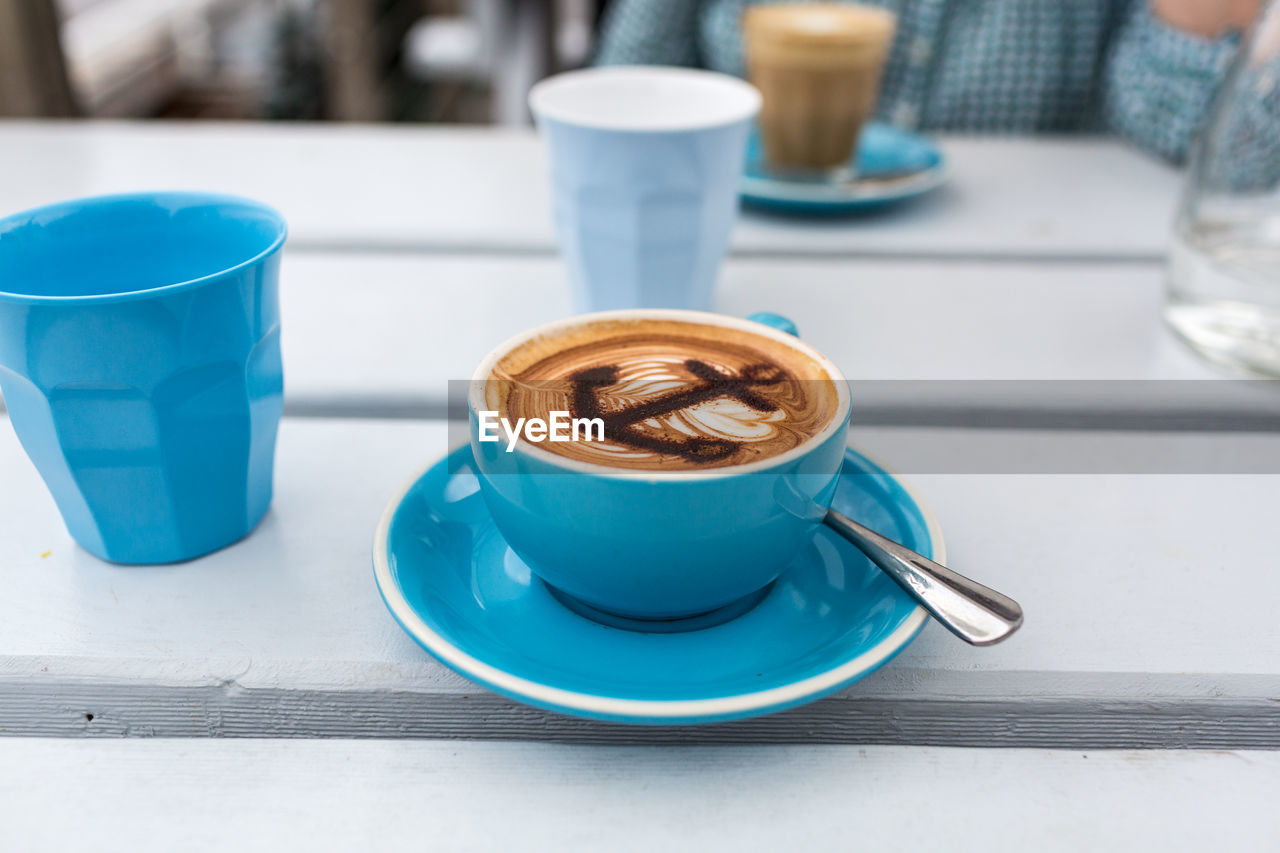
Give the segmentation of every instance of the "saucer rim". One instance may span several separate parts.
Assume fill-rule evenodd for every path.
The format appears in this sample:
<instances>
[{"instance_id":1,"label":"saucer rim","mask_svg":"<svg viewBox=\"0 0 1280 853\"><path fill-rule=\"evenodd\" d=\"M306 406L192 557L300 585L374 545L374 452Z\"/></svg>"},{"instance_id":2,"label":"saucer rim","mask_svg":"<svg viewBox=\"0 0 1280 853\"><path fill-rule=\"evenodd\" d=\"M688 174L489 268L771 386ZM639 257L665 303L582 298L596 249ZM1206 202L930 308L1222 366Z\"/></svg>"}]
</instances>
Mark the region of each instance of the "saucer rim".
<instances>
[{"instance_id":1,"label":"saucer rim","mask_svg":"<svg viewBox=\"0 0 1280 853\"><path fill-rule=\"evenodd\" d=\"M555 687L511 674L471 655L430 628L408 603L391 571L387 554L391 522L404 499L421 478L440 462L469 446L464 443L416 471L385 505L374 534L373 563L375 582L385 606L399 625L418 645L455 672L509 698L558 712L614 721L665 724L723 721L781 710L825 696L874 672L905 648L925 626L929 615L919 603L897 629L855 657L817 675L762 690L710 698L668 700L616 698ZM844 454L854 453L873 464L895 481L917 506L930 540L932 560L946 563L946 547L940 524L932 510L910 483L869 455L846 444Z\"/></svg>"},{"instance_id":2,"label":"saucer rim","mask_svg":"<svg viewBox=\"0 0 1280 853\"><path fill-rule=\"evenodd\" d=\"M738 190L743 201L763 205L801 205L827 209L855 208L906 201L937 190L949 180L950 170L946 153L931 135L907 128L898 127L889 122L875 120L870 124L883 125L898 133L912 137L929 148L936 162L905 178L891 190L877 189L860 184L857 176L851 181L836 183L823 182L811 183L784 180L763 175L752 175L744 171L740 178Z\"/></svg>"},{"instance_id":3,"label":"saucer rim","mask_svg":"<svg viewBox=\"0 0 1280 853\"><path fill-rule=\"evenodd\" d=\"M939 163L905 179L892 190L877 190L860 186L855 178L850 189L842 192L837 185L825 184L811 186L795 182L780 181L775 179L743 176L738 192L745 200L758 202L793 203L828 206L857 205L902 201L934 191L947 183L948 171L946 163Z\"/></svg>"}]
</instances>

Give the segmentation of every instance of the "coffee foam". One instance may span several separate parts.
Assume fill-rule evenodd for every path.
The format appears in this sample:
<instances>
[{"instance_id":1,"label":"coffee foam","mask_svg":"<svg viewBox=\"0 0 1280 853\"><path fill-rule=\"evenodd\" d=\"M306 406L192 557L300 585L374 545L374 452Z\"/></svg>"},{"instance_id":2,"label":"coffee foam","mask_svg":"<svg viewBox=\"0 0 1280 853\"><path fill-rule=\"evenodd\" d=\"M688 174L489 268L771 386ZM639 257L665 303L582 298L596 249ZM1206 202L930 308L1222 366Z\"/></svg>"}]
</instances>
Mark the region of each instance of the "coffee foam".
<instances>
[{"instance_id":1,"label":"coffee foam","mask_svg":"<svg viewBox=\"0 0 1280 853\"><path fill-rule=\"evenodd\" d=\"M884 59L896 28L896 17L891 13L869 5L819 4L789 4L754 6L744 12L743 27L749 60L812 67L862 67L878 65Z\"/></svg>"},{"instance_id":2,"label":"coffee foam","mask_svg":"<svg viewBox=\"0 0 1280 853\"><path fill-rule=\"evenodd\" d=\"M840 411L841 398L828 370L807 353L767 336L725 326L667 319L619 319L596 321L524 341L499 358L486 380L483 393L488 407L512 422L519 418L547 418L552 411L568 411L572 417L599 417L606 423L605 441L541 442L538 447L568 459L613 467L654 470L699 470L751 463L787 452L820 433Z\"/></svg>"}]
</instances>

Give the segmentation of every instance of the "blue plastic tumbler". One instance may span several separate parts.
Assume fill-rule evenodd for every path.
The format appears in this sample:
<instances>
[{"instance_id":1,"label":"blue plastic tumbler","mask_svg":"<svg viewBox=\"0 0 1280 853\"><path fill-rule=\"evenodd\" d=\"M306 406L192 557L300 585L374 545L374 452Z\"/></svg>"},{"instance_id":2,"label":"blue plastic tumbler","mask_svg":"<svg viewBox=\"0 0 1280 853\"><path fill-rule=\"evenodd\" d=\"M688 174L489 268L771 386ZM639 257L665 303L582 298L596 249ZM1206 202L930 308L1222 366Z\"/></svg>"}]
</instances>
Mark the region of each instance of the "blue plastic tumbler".
<instances>
[{"instance_id":1,"label":"blue plastic tumbler","mask_svg":"<svg viewBox=\"0 0 1280 853\"><path fill-rule=\"evenodd\" d=\"M73 538L88 551L111 562L163 563L190 559L233 543L252 531L271 501L273 457L283 395L278 298L279 251L287 234L283 217L264 204L228 196L192 193L151 193L82 199L31 210L0 220L0 386L16 434L50 490Z\"/></svg>"}]
</instances>

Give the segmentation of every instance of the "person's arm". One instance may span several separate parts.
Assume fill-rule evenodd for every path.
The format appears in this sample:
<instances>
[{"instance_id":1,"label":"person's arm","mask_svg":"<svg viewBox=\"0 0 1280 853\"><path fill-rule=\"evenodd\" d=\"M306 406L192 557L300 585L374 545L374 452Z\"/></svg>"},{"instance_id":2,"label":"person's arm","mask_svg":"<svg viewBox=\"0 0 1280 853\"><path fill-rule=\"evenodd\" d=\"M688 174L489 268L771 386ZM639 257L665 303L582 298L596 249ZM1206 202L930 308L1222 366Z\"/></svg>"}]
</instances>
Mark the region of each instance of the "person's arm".
<instances>
[{"instance_id":1,"label":"person's arm","mask_svg":"<svg viewBox=\"0 0 1280 853\"><path fill-rule=\"evenodd\" d=\"M1103 82L1103 109L1108 126L1118 134L1173 161L1182 161L1236 47L1233 33L1246 25L1258 8L1259 0L1149 0L1138 0L1113 39Z\"/></svg>"},{"instance_id":2,"label":"person's arm","mask_svg":"<svg viewBox=\"0 0 1280 853\"><path fill-rule=\"evenodd\" d=\"M700 62L697 40L697 16L700 0L613 0L607 7L601 29L601 41L594 62L599 65L646 64L698 66Z\"/></svg>"}]
</instances>

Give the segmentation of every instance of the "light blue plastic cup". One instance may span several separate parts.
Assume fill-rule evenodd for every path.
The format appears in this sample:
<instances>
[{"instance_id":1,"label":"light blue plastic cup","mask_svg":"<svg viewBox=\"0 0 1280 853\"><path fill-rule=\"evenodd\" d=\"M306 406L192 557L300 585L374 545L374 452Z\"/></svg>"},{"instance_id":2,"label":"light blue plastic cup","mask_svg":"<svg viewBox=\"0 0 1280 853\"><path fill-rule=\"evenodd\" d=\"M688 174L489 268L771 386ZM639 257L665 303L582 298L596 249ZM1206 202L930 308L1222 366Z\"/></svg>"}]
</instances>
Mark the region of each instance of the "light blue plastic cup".
<instances>
[{"instance_id":1,"label":"light blue plastic cup","mask_svg":"<svg viewBox=\"0 0 1280 853\"><path fill-rule=\"evenodd\" d=\"M91 554L117 563L159 563L187 560L236 542L252 530L270 505L275 441L283 402L277 281L280 249L285 240L285 222L277 212L257 202L227 196L191 193L152 193L82 199L23 212L0 220L0 386L16 434L49 488L73 538Z\"/></svg>"},{"instance_id":2,"label":"light blue plastic cup","mask_svg":"<svg viewBox=\"0 0 1280 853\"><path fill-rule=\"evenodd\" d=\"M746 82L727 75L691 69L636 66L589 69L554 76L533 87L529 102L549 151L554 213L562 254L569 273L575 309L580 312L629 308L711 309L716 279L738 209L738 188L743 170L749 129L760 106L760 94Z\"/></svg>"}]
</instances>

